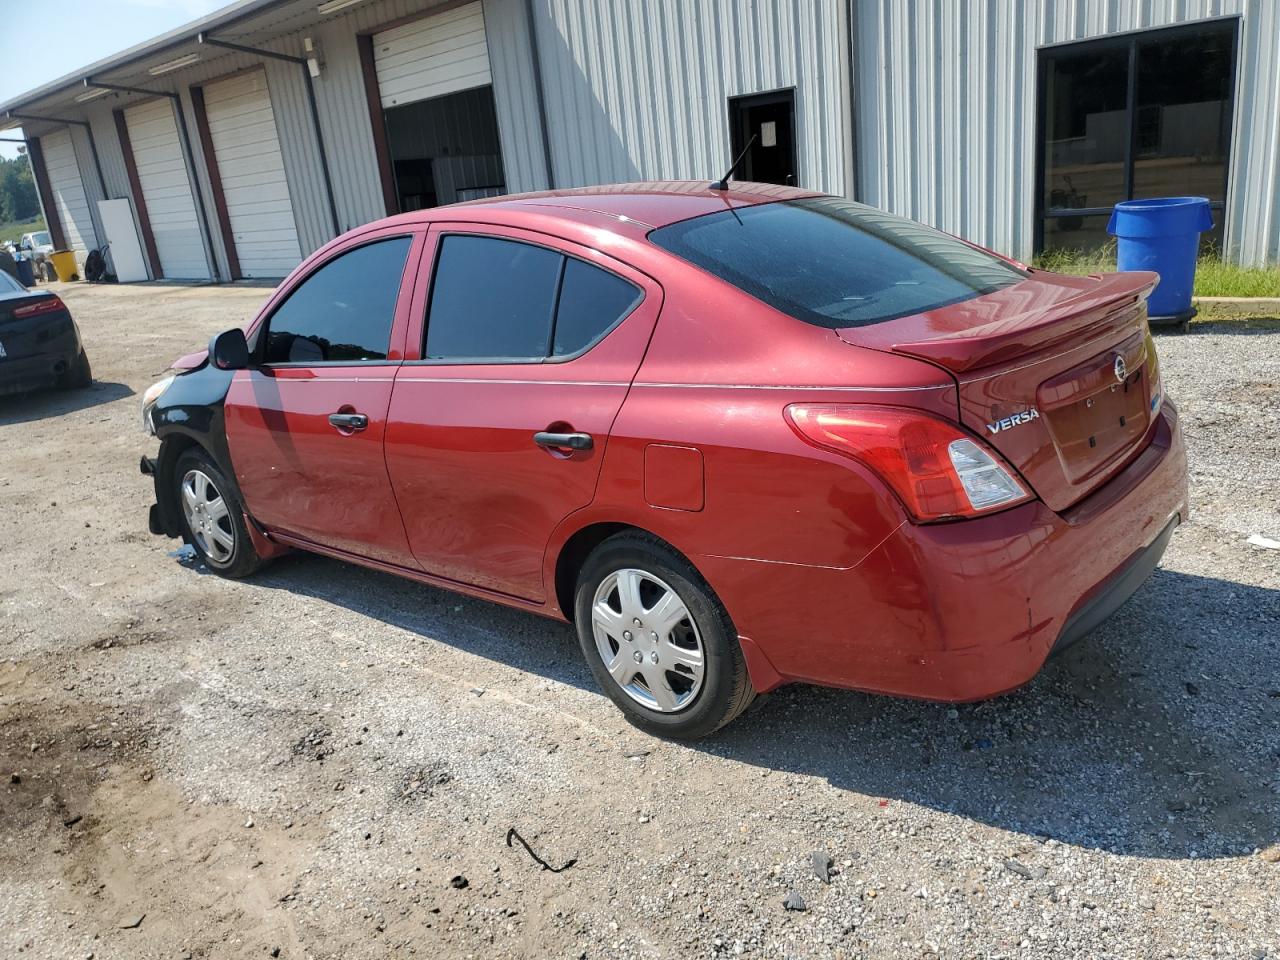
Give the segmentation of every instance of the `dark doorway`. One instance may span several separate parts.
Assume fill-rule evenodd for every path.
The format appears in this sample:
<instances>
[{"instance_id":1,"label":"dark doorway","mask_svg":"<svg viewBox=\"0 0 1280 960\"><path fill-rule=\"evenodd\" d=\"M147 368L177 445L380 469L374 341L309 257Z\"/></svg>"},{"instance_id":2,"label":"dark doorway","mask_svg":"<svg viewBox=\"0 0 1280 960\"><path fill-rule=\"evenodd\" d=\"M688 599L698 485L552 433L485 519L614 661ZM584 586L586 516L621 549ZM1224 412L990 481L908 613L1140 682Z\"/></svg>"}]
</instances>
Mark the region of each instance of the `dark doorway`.
<instances>
[{"instance_id":1,"label":"dark doorway","mask_svg":"<svg viewBox=\"0 0 1280 960\"><path fill-rule=\"evenodd\" d=\"M731 98L729 104L733 157L737 158L753 135L757 138L737 174L740 180L797 186L797 163L796 159L794 89L765 94Z\"/></svg>"},{"instance_id":2,"label":"dark doorway","mask_svg":"<svg viewBox=\"0 0 1280 960\"><path fill-rule=\"evenodd\" d=\"M485 86L386 109L384 116L399 211L405 212L506 193L506 189L492 86Z\"/></svg>"},{"instance_id":3,"label":"dark doorway","mask_svg":"<svg viewBox=\"0 0 1280 960\"><path fill-rule=\"evenodd\" d=\"M1058 249L1091 250L1109 241L1106 229L1113 203L1121 200L1177 195L1207 196L1215 212L1216 228L1204 236L1207 243L1221 245L1234 95L1237 20L1231 18L1041 49L1038 96L1040 179L1037 201L1037 252Z\"/></svg>"}]
</instances>

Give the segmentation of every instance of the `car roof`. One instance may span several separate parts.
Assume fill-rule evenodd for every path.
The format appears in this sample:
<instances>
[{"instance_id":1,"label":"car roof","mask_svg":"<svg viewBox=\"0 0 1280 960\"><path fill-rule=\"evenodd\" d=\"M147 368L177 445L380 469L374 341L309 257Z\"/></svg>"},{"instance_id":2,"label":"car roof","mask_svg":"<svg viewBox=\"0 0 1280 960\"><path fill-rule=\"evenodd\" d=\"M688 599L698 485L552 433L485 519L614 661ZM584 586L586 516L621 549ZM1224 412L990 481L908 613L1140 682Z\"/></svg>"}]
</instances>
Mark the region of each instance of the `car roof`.
<instances>
[{"instance_id":1,"label":"car roof","mask_svg":"<svg viewBox=\"0 0 1280 960\"><path fill-rule=\"evenodd\" d=\"M639 238L656 228L695 217L728 209L822 195L814 192L780 185L732 181L726 191L712 189L710 180L692 181L651 181L543 191L476 200L401 215L391 219L397 221L431 222L460 220L481 221L495 218L509 223L523 214L541 220L559 220L579 225L593 221L618 233Z\"/></svg>"}]
</instances>

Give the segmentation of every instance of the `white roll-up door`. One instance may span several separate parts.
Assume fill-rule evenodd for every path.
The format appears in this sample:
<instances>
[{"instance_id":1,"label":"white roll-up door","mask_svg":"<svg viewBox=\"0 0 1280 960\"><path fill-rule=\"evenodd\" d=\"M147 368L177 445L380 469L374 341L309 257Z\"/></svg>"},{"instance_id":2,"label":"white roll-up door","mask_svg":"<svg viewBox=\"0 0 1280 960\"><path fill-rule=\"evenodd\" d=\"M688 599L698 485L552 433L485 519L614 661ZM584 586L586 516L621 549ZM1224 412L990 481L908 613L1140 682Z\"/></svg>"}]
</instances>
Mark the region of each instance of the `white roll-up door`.
<instances>
[{"instance_id":1,"label":"white roll-up door","mask_svg":"<svg viewBox=\"0 0 1280 960\"><path fill-rule=\"evenodd\" d=\"M172 104L168 99L157 99L125 110L126 125L147 212L164 276L171 279L208 279L210 273Z\"/></svg>"},{"instance_id":2,"label":"white roll-up door","mask_svg":"<svg viewBox=\"0 0 1280 960\"><path fill-rule=\"evenodd\" d=\"M257 70L207 85L204 90L207 119L242 277L284 277L302 260L293 208L264 70Z\"/></svg>"},{"instance_id":3,"label":"white roll-up door","mask_svg":"<svg viewBox=\"0 0 1280 960\"><path fill-rule=\"evenodd\" d=\"M99 246L90 211L70 130L65 128L39 138L43 153L54 204L68 247L81 254L80 261L91 250Z\"/></svg>"},{"instance_id":4,"label":"white roll-up door","mask_svg":"<svg viewBox=\"0 0 1280 960\"><path fill-rule=\"evenodd\" d=\"M477 1L445 12L429 16L376 34L373 39L374 56L382 105L384 109L490 84L491 78L482 5Z\"/></svg>"}]
</instances>

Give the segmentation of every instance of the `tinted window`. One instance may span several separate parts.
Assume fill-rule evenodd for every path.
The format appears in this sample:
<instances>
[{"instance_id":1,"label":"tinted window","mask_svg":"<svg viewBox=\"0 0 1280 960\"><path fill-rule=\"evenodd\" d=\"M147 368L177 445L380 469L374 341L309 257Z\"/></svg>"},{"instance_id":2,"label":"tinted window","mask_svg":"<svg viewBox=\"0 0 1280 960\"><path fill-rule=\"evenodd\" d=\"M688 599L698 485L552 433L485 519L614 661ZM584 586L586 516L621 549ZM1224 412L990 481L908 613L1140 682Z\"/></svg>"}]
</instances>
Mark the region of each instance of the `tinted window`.
<instances>
[{"instance_id":1,"label":"tinted window","mask_svg":"<svg viewBox=\"0 0 1280 960\"><path fill-rule=\"evenodd\" d=\"M817 325L832 328L864 326L962 301L1019 282L1026 274L995 257L923 225L841 199L825 197L772 203L705 215L655 230L649 236L653 242L791 316Z\"/></svg>"},{"instance_id":2,"label":"tinted window","mask_svg":"<svg viewBox=\"0 0 1280 960\"><path fill-rule=\"evenodd\" d=\"M396 304L411 240L406 237L376 242L354 249L326 263L296 288L269 319L264 359L265 363L386 360Z\"/></svg>"},{"instance_id":3,"label":"tinted window","mask_svg":"<svg viewBox=\"0 0 1280 960\"><path fill-rule=\"evenodd\" d=\"M606 271L576 259L567 258L556 316L553 353L558 356L572 355L579 352L601 337L639 302L640 292L634 285Z\"/></svg>"},{"instance_id":4,"label":"tinted window","mask_svg":"<svg viewBox=\"0 0 1280 960\"><path fill-rule=\"evenodd\" d=\"M454 235L443 239L437 263L427 320L426 357L433 359L463 360L541 358L547 355L555 298L564 257L554 251L524 243L493 238Z\"/></svg>"}]
</instances>

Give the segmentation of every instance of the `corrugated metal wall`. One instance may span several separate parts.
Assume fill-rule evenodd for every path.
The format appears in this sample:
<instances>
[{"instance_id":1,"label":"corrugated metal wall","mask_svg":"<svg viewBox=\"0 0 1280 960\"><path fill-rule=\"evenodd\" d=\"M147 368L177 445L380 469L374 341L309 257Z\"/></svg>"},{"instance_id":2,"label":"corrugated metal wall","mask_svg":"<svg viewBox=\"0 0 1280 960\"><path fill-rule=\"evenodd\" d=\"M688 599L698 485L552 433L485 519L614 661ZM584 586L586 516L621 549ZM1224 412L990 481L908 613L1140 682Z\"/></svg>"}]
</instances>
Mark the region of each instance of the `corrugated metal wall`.
<instances>
[{"instance_id":1,"label":"corrugated metal wall","mask_svg":"<svg viewBox=\"0 0 1280 960\"><path fill-rule=\"evenodd\" d=\"M535 20L544 84L556 187L636 180L716 178L728 167L730 146L727 98L795 86L799 185L836 193L845 192L845 141L848 131L840 84L841 60L846 54L838 0L534 0Z\"/></svg>"},{"instance_id":2,"label":"corrugated metal wall","mask_svg":"<svg viewBox=\"0 0 1280 960\"><path fill-rule=\"evenodd\" d=\"M549 186L532 39L537 40L555 186L562 187L641 179L708 178L721 174L729 159L728 98L795 87L799 185L856 197L1024 258L1030 255L1034 231L1036 50L1039 46L1217 16L1242 15L1227 224L1229 253L1247 262L1280 258L1280 6L1270 0L660 0L482 0L507 190L518 192ZM384 209L355 35L428 10L447 0L375 0L261 46L302 57L304 35L316 38L325 67L315 86L341 232L379 217ZM145 83L149 88L178 92L190 132L196 132L188 88L248 67L263 66L266 72L303 253L309 253L334 235L302 70L294 64L234 53ZM110 108L138 100L112 96L77 109L92 122L109 196L130 195ZM101 197L84 130L72 130L90 202ZM197 145L194 160L205 208L214 211L203 156ZM223 279L228 274L225 253L215 224L211 243ZM849 130L849 86L857 103L857 130ZM851 142L857 143L856 191L853 183Z\"/></svg>"},{"instance_id":3,"label":"corrugated metal wall","mask_svg":"<svg viewBox=\"0 0 1280 960\"><path fill-rule=\"evenodd\" d=\"M858 199L909 216L1023 259L1031 256L1034 230L1037 47L1225 15L1242 15L1226 228L1228 255L1250 264L1280 258L1280 7L1274 0L954 0L925 4L917 0L855 0L854 36L858 130Z\"/></svg>"}]
</instances>

